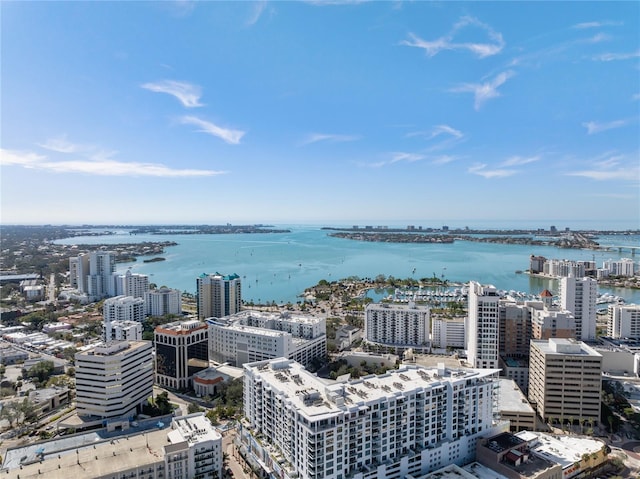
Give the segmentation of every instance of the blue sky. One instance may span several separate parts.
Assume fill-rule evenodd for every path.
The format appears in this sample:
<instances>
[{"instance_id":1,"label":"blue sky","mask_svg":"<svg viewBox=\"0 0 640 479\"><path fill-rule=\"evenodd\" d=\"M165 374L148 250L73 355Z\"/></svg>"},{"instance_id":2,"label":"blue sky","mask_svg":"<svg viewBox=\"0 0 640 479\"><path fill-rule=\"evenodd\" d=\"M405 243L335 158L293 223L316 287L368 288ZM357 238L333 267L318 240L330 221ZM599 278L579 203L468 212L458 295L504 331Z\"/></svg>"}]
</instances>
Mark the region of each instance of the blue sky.
<instances>
[{"instance_id":1,"label":"blue sky","mask_svg":"<svg viewBox=\"0 0 640 479\"><path fill-rule=\"evenodd\" d=\"M543 221L548 219L613 221L640 228L640 4L636 2L178 2L1 2L2 25L1 128L1 223L105 224L296 222L318 224L415 221L436 227L446 220Z\"/></svg>"}]
</instances>

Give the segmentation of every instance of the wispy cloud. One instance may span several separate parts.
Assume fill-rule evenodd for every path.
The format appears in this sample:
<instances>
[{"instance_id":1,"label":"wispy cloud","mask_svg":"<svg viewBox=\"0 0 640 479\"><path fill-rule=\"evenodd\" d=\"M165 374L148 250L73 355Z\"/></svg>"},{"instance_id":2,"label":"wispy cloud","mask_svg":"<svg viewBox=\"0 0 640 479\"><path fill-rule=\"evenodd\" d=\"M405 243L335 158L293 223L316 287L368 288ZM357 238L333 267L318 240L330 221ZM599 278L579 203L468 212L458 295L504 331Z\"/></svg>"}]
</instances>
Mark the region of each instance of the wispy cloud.
<instances>
[{"instance_id":1,"label":"wispy cloud","mask_svg":"<svg viewBox=\"0 0 640 479\"><path fill-rule=\"evenodd\" d=\"M60 173L78 173L99 176L125 176L136 177L140 176L161 177L196 177L220 175L226 173L222 171L191 169L174 169L161 164L133 162L126 162L109 159L73 160L53 161L44 156L29 152L22 152L0 149L0 164L4 166L22 166L26 168L50 171Z\"/></svg>"},{"instance_id":2,"label":"wispy cloud","mask_svg":"<svg viewBox=\"0 0 640 479\"><path fill-rule=\"evenodd\" d=\"M265 10L267 5L267 0L260 0L253 3L252 10L249 18L246 23L248 27L256 24Z\"/></svg>"},{"instance_id":3,"label":"wispy cloud","mask_svg":"<svg viewBox=\"0 0 640 479\"><path fill-rule=\"evenodd\" d=\"M608 26L619 26L624 23L620 22L606 20L604 21L596 21L579 23L572 26L572 28L577 29L602 28Z\"/></svg>"},{"instance_id":4,"label":"wispy cloud","mask_svg":"<svg viewBox=\"0 0 640 479\"><path fill-rule=\"evenodd\" d=\"M515 166L520 166L539 161L541 157L537 156L530 157L512 156L500 164L504 167Z\"/></svg>"},{"instance_id":5,"label":"wispy cloud","mask_svg":"<svg viewBox=\"0 0 640 479\"><path fill-rule=\"evenodd\" d=\"M304 0L304 2L310 5L319 6L344 5L356 5L364 3L367 3L372 0Z\"/></svg>"},{"instance_id":6,"label":"wispy cloud","mask_svg":"<svg viewBox=\"0 0 640 479\"><path fill-rule=\"evenodd\" d=\"M142 88L155 92L168 94L173 96L179 100L185 108L189 108L200 107L204 105L200 103L200 98L202 94L199 86L186 82L170 80L164 80L157 82L152 82L141 85Z\"/></svg>"},{"instance_id":7,"label":"wispy cloud","mask_svg":"<svg viewBox=\"0 0 640 479\"><path fill-rule=\"evenodd\" d=\"M636 181L640 180L640 169L637 165L624 168L620 168L609 170L599 170L595 169L589 170L584 170L567 173L568 176L576 176L589 178L595 180L603 181L608 180L634 180Z\"/></svg>"},{"instance_id":8,"label":"wispy cloud","mask_svg":"<svg viewBox=\"0 0 640 479\"><path fill-rule=\"evenodd\" d=\"M88 147L81 145L75 144L67 140L66 137L62 137L58 138L50 138L44 143L37 145L45 149L61 153L74 153L85 149Z\"/></svg>"},{"instance_id":9,"label":"wispy cloud","mask_svg":"<svg viewBox=\"0 0 640 479\"><path fill-rule=\"evenodd\" d=\"M412 33L408 34L409 39L401 42L402 45L424 49L428 57L432 57L444 50L467 50L473 53L479 58L483 58L495 55L501 52L505 44L501 33L495 31L488 25L473 17L465 16L460 19L452 28L448 34L431 41L425 40ZM454 39L460 30L470 26L477 27L484 31L488 37L488 41L480 42L456 42Z\"/></svg>"},{"instance_id":10,"label":"wispy cloud","mask_svg":"<svg viewBox=\"0 0 640 479\"><path fill-rule=\"evenodd\" d=\"M624 120L617 120L603 123L599 123L594 121L586 122L582 123L582 126L586 128L589 135L599 133L605 131L622 127L627 125L630 121L622 119Z\"/></svg>"},{"instance_id":11,"label":"wispy cloud","mask_svg":"<svg viewBox=\"0 0 640 479\"><path fill-rule=\"evenodd\" d=\"M486 101L501 96L497 89L506 82L510 78L514 76L516 72L509 70L498 74L492 79L483 83L469 83L460 85L449 90L452 92L470 92L474 94L474 109L479 110Z\"/></svg>"},{"instance_id":12,"label":"wispy cloud","mask_svg":"<svg viewBox=\"0 0 640 479\"><path fill-rule=\"evenodd\" d=\"M403 161L409 162L413 162L418 161L425 159L425 155L416 153L398 152L394 152L390 155L392 156L390 163L395 163Z\"/></svg>"},{"instance_id":13,"label":"wispy cloud","mask_svg":"<svg viewBox=\"0 0 640 479\"><path fill-rule=\"evenodd\" d=\"M593 159L588 161L589 167L565 173L568 176L574 176L587 178L598 181L617 180L635 183L640 183L640 165L638 161L637 153L627 155L614 152L607 152ZM584 164L583 160L580 164Z\"/></svg>"},{"instance_id":14,"label":"wispy cloud","mask_svg":"<svg viewBox=\"0 0 640 479\"><path fill-rule=\"evenodd\" d=\"M517 170L509 169L487 169L487 164L477 164L468 168L468 173L474 174L488 179L509 177L515 174Z\"/></svg>"},{"instance_id":15,"label":"wispy cloud","mask_svg":"<svg viewBox=\"0 0 640 479\"><path fill-rule=\"evenodd\" d=\"M406 135L407 137L422 136L426 137L426 139L432 139L442 135L450 135L450 136L458 139L464 136L462 132L447 125L443 124L444 125L437 125L430 130L426 131L411 132Z\"/></svg>"},{"instance_id":16,"label":"wispy cloud","mask_svg":"<svg viewBox=\"0 0 640 479\"><path fill-rule=\"evenodd\" d=\"M217 137L230 144L239 144L241 139L245 135L244 131L225 128L218 126L210 122L206 121L194 116L184 116L180 119L180 123L194 125L200 128L198 131Z\"/></svg>"},{"instance_id":17,"label":"wispy cloud","mask_svg":"<svg viewBox=\"0 0 640 479\"><path fill-rule=\"evenodd\" d=\"M342 142L347 142L359 140L361 137L356 135L334 134L314 133L309 135L300 143L302 146L311 144L319 142L329 142L333 143Z\"/></svg>"},{"instance_id":18,"label":"wispy cloud","mask_svg":"<svg viewBox=\"0 0 640 479\"><path fill-rule=\"evenodd\" d=\"M638 51L627 53L605 53L593 56L592 59L596 61L603 61L605 62L626 60L638 58L640 57L640 50L636 50Z\"/></svg>"},{"instance_id":19,"label":"wispy cloud","mask_svg":"<svg viewBox=\"0 0 640 479\"><path fill-rule=\"evenodd\" d=\"M458 158L457 156L447 155L440 155L442 156L435 157L431 162L432 164L437 165L442 165L450 163L457 160Z\"/></svg>"}]
</instances>

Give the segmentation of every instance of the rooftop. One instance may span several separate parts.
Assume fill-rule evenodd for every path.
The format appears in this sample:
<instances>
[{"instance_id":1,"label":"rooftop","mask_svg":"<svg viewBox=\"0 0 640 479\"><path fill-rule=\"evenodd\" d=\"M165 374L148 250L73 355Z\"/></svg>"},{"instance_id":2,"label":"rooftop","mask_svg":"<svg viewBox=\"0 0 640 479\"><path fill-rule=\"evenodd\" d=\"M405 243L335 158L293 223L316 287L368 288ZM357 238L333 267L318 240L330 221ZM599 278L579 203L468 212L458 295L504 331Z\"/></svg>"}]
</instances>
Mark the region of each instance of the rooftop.
<instances>
[{"instance_id":1,"label":"rooftop","mask_svg":"<svg viewBox=\"0 0 640 479\"><path fill-rule=\"evenodd\" d=\"M518 386L513 380L504 378L499 378L500 390L498 405L500 411L518 412L535 414L535 412Z\"/></svg>"}]
</instances>

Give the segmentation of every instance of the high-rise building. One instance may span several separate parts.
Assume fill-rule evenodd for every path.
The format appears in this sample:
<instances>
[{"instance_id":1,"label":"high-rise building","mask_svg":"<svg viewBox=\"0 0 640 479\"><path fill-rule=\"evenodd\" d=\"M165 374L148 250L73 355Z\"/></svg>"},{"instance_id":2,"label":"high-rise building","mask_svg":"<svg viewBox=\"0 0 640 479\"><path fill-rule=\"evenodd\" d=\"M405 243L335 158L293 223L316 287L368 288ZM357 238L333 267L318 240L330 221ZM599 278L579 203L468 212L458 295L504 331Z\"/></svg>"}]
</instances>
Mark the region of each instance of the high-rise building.
<instances>
[{"instance_id":1,"label":"high-rise building","mask_svg":"<svg viewBox=\"0 0 640 479\"><path fill-rule=\"evenodd\" d=\"M603 270L607 271L607 275L621 276L630 277L634 276L637 268L635 263L632 259L628 258L621 258L623 259L615 260L610 259L607 261L603 262Z\"/></svg>"},{"instance_id":2,"label":"high-rise building","mask_svg":"<svg viewBox=\"0 0 640 479\"><path fill-rule=\"evenodd\" d=\"M120 418L131 418L139 412L153 392L153 362L151 341L123 341L103 343L87 351L76 353L75 357L76 379L76 410L79 416L90 416L101 419Z\"/></svg>"},{"instance_id":3,"label":"high-rise building","mask_svg":"<svg viewBox=\"0 0 640 479\"><path fill-rule=\"evenodd\" d=\"M256 463L268 465L274 477L290 479L295 477L333 479L352 477L358 479L399 479L409 475L416 477L449 464L465 464L474 459L477 440L494 430L494 380L497 370L449 370L442 365L436 369L404 365L383 375L330 384L326 383L294 361L281 358L244 365L244 410L248 423L240 435L250 454L259 459Z\"/></svg>"},{"instance_id":4,"label":"high-rise building","mask_svg":"<svg viewBox=\"0 0 640 479\"><path fill-rule=\"evenodd\" d=\"M621 338L640 339L640 305L632 304L608 305L608 313L607 336L614 338Z\"/></svg>"},{"instance_id":5,"label":"high-rise building","mask_svg":"<svg viewBox=\"0 0 640 479\"><path fill-rule=\"evenodd\" d=\"M226 275L216 274L202 274L196 279L197 301L197 309L198 319L203 320L210 317L217 318L221 318L239 312L241 308L241 282L240 277L236 274Z\"/></svg>"},{"instance_id":6,"label":"high-rise building","mask_svg":"<svg viewBox=\"0 0 640 479\"><path fill-rule=\"evenodd\" d=\"M536 409L539 416L545 421L555 422L574 421L592 421L598 423L600 416L602 360L602 355L584 343L573 339L554 338L546 340L531 340L529 384L528 393L529 400Z\"/></svg>"},{"instance_id":7,"label":"high-rise building","mask_svg":"<svg viewBox=\"0 0 640 479\"><path fill-rule=\"evenodd\" d=\"M77 262L73 263L78 275L81 270L84 275L83 282L83 288L86 284L86 290L80 290L87 294L92 300L96 300L115 295L115 285L112 274L115 270L115 254L111 252L98 251L89 253L88 258L88 272L85 268L85 262L84 255L80 255ZM70 266L73 264L70 260ZM79 284L79 277L77 281Z\"/></svg>"},{"instance_id":8,"label":"high-rise building","mask_svg":"<svg viewBox=\"0 0 640 479\"><path fill-rule=\"evenodd\" d=\"M499 349L500 355L508 357L521 357L529 354L529 344L531 337L531 310L527 304L519 303L512 301L507 301L501 300L498 304L499 328Z\"/></svg>"},{"instance_id":9,"label":"high-rise building","mask_svg":"<svg viewBox=\"0 0 640 479\"><path fill-rule=\"evenodd\" d=\"M145 319L144 304L144 299L140 298L135 298L131 296L118 296L106 299L103 304L103 313L104 323L116 321L134 321L141 322Z\"/></svg>"},{"instance_id":10,"label":"high-rise building","mask_svg":"<svg viewBox=\"0 0 640 479\"><path fill-rule=\"evenodd\" d=\"M132 273L131 270L127 270L125 274L114 273L113 275L115 287L115 295L131 296L137 298L144 298L147 291L149 291L150 285L149 280L149 276L144 274Z\"/></svg>"},{"instance_id":11,"label":"high-rise building","mask_svg":"<svg viewBox=\"0 0 640 479\"><path fill-rule=\"evenodd\" d=\"M412 347L417 353L423 349L427 351L431 349L431 335L430 312L429 307L410 302L406 304L372 303L365 308L365 319L364 323L365 339L368 343L382 344L388 347L394 347L400 350Z\"/></svg>"},{"instance_id":12,"label":"high-rise building","mask_svg":"<svg viewBox=\"0 0 640 479\"><path fill-rule=\"evenodd\" d=\"M154 333L154 339L156 355L156 384L178 390L187 390L192 388L191 381L194 374L208 367L208 348L209 344L208 335L208 327L206 323L196 320L169 323L156 327Z\"/></svg>"},{"instance_id":13,"label":"high-rise building","mask_svg":"<svg viewBox=\"0 0 640 479\"><path fill-rule=\"evenodd\" d=\"M596 308L597 292L597 280L587 277L579 278L571 277L562 277L560 282L561 296L561 308L572 313L575 319L576 331L576 339L584 341L592 340L596 340L596 320L597 312Z\"/></svg>"},{"instance_id":14,"label":"high-rise building","mask_svg":"<svg viewBox=\"0 0 640 479\"><path fill-rule=\"evenodd\" d=\"M465 338L465 318L453 318L449 319L445 318L434 318L432 324L432 343L434 347L443 349L450 348L461 349L465 348L466 343Z\"/></svg>"},{"instance_id":15,"label":"high-rise building","mask_svg":"<svg viewBox=\"0 0 640 479\"><path fill-rule=\"evenodd\" d=\"M117 321L103 323L103 341L109 342L112 341L124 341L128 340L133 341L142 341L143 328L142 323L135 321L123 321L115 320Z\"/></svg>"},{"instance_id":16,"label":"high-rise building","mask_svg":"<svg viewBox=\"0 0 640 479\"><path fill-rule=\"evenodd\" d=\"M209 356L211 360L221 363L227 363L239 367L246 363L280 357L292 359L306 366L310 366L315 359L325 359L327 353L326 318L297 313L272 313L246 310L226 318L208 320L210 341Z\"/></svg>"},{"instance_id":17,"label":"high-rise building","mask_svg":"<svg viewBox=\"0 0 640 479\"><path fill-rule=\"evenodd\" d=\"M475 368L484 368L495 369L499 367L499 327L498 306L499 296L496 289L493 285L482 285L472 280L469 284L468 301L468 315L465 327L467 334L467 361Z\"/></svg>"},{"instance_id":18,"label":"high-rise building","mask_svg":"<svg viewBox=\"0 0 640 479\"><path fill-rule=\"evenodd\" d=\"M145 293L145 311L148 316L178 315L182 314L182 294L179 290L163 287L162 288L150 290Z\"/></svg>"},{"instance_id":19,"label":"high-rise building","mask_svg":"<svg viewBox=\"0 0 640 479\"><path fill-rule=\"evenodd\" d=\"M85 253L84 253L77 256L69 258L69 279L71 288L75 289L82 293L87 293L88 287L87 281L89 273L89 261L90 255Z\"/></svg>"}]
</instances>

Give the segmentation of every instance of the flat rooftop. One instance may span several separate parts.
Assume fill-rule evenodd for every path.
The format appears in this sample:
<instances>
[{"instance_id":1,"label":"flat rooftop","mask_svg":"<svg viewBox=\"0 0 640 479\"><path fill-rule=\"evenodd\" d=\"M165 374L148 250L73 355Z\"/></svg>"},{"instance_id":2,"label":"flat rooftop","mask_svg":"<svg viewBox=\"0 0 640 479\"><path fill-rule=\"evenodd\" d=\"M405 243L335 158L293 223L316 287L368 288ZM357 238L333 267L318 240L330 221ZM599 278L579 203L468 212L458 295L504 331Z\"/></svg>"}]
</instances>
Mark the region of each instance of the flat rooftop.
<instances>
[{"instance_id":1,"label":"flat rooftop","mask_svg":"<svg viewBox=\"0 0 640 479\"><path fill-rule=\"evenodd\" d=\"M415 479L507 479L506 476L502 475L491 469L477 462L474 462L462 468L454 464L446 466L440 469L424 475L415 477Z\"/></svg>"},{"instance_id":2,"label":"flat rooftop","mask_svg":"<svg viewBox=\"0 0 640 479\"><path fill-rule=\"evenodd\" d=\"M463 383L470 379L486 379L496 374L500 370L482 369L455 370L438 368L428 368L406 365L397 370L392 370L383 375L378 376L372 375L346 382L336 382L327 385L294 361L281 358L273 360L247 364L244 367L259 376L275 390L287 397L294 407L309 418L326 415L330 417L345 409L401 394L406 391L444 387L446 383Z\"/></svg>"},{"instance_id":3,"label":"flat rooftop","mask_svg":"<svg viewBox=\"0 0 640 479\"><path fill-rule=\"evenodd\" d=\"M500 386L498 404L498 409L501 411L517 412L535 414L535 412L518 386L512 379L500 378L498 379Z\"/></svg>"},{"instance_id":4,"label":"flat rooftop","mask_svg":"<svg viewBox=\"0 0 640 479\"><path fill-rule=\"evenodd\" d=\"M530 442L530 449L540 456L546 459L561 465L563 469L572 465L576 462L581 461L583 453L591 454L600 451L605 444L599 440L566 435L560 436L554 436L547 434L528 431L523 431L515 435Z\"/></svg>"}]
</instances>

